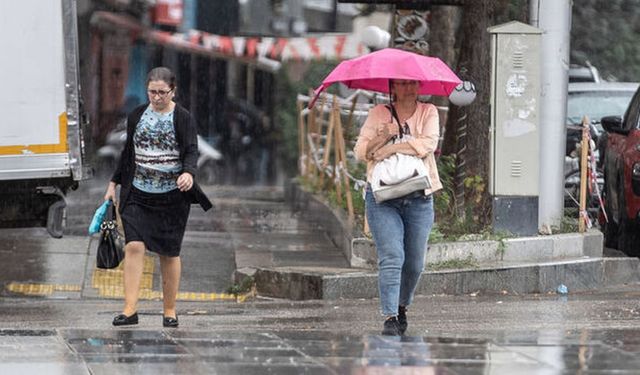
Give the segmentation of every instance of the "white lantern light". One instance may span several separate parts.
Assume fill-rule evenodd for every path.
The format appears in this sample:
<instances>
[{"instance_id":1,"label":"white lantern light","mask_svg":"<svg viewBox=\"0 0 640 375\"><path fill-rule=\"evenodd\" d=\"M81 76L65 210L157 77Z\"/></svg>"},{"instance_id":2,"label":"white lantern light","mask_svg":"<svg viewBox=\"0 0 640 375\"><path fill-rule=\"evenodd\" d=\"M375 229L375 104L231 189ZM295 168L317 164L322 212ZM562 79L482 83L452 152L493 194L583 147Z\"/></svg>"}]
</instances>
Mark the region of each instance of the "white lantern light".
<instances>
[{"instance_id":1,"label":"white lantern light","mask_svg":"<svg viewBox=\"0 0 640 375\"><path fill-rule=\"evenodd\" d=\"M475 100L476 94L476 90L475 86L472 82L468 81L463 81L453 90L449 96L450 102L457 106L465 106L471 104Z\"/></svg>"},{"instance_id":2,"label":"white lantern light","mask_svg":"<svg viewBox=\"0 0 640 375\"><path fill-rule=\"evenodd\" d=\"M361 34L361 39L363 43L368 47L374 50L382 49L388 47L390 36L389 32L386 31L375 25L371 25L364 28Z\"/></svg>"}]
</instances>

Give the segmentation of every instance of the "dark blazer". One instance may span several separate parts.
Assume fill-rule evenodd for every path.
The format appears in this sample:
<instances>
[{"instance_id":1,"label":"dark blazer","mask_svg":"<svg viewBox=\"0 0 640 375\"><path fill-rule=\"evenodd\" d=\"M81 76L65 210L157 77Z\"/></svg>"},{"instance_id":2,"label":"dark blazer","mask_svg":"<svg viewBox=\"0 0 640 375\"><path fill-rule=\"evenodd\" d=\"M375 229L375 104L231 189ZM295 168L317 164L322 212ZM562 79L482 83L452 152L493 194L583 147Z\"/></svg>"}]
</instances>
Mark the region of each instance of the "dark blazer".
<instances>
[{"instance_id":1,"label":"dark blazer","mask_svg":"<svg viewBox=\"0 0 640 375\"><path fill-rule=\"evenodd\" d=\"M212 207L212 204L195 181L197 166L198 153L197 136L197 126L191 114L183 107L176 103L173 115L173 122L183 168L182 172L189 172L194 178L194 185L189 191L182 193L187 195L189 202L194 203L199 203L202 208L206 211ZM116 170L112 176L111 181L121 185L120 196L119 209L124 210L128 201L135 172L135 152L133 141L135 130L138 123L149 104L149 102L134 109L129 115L127 119L127 139Z\"/></svg>"}]
</instances>

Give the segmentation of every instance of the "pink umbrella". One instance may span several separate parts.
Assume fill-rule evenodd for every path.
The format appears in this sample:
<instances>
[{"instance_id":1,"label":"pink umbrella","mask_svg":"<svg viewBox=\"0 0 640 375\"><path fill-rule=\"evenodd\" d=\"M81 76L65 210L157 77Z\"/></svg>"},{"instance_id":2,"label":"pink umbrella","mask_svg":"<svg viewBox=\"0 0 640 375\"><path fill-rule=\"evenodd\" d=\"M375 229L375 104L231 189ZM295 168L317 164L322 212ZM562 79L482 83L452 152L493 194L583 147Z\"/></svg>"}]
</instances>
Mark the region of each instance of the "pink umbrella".
<instances>
[{"instance_id":1,"label":"pink umbrella","mask_svg":"<svg viewBox=\"0 0 640 375\"><path fill-rule=\"evenodd\" d=\"M334 83L341 82L349 87L375 91L385 93L389 93L389 79L420 80L419 94L428 95L448 96L461 81L451 69L439 58L420 55L415 53L393 48L386 48L359 57L341 62L324 80L321 85L315 91L315 96L309 104L309 108L313 107L321 92Z\"/></svg>"}]
</instances>

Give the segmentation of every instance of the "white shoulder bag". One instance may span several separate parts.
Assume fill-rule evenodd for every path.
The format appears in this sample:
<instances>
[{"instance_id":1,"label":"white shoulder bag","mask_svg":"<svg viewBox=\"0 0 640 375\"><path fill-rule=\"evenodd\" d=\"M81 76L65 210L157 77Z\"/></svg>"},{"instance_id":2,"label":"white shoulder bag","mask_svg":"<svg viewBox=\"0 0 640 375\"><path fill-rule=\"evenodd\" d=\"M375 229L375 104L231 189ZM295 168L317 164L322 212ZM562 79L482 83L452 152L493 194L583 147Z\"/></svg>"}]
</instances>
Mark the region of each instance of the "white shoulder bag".
<instances>
[{"instance_id":1,"label":"white shoulder bag","mask_svg":"<svg viewBox=\"0 0 640 375\"><path fill-rule=\"evenodd\" d=\"M396 153L377 163L372 170L371 188L376 202L379 203L392 199L402 197L416 191L427 189L431 187L427 168L421 158L411 155ZM399 135L391 139L390 144L405 143L414 137L407 131L403 130L394 107L391 105L389 108L392 114L392 123L394 118L397 122L399 127Z\"/></svg>"}]
</instances>

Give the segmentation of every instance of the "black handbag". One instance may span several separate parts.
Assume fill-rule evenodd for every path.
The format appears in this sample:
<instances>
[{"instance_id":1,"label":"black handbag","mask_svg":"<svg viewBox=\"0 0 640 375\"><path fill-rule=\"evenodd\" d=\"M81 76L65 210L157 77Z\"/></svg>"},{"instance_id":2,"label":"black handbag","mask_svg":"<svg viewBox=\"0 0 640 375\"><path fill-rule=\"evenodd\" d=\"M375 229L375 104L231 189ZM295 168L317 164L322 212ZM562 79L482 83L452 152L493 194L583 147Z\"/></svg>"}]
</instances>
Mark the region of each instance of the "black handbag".
<instances>
[{"instance_id":1,"label":"black handbag","mask_svg":"<svg viewBox=\"0 0 640 375\"><path fill-rule=\"evenodd\" d=\"M106 213L105 218L101 225L101 233L97 251L97 255L96 264L97 268L106 269L112 269L117 267L124 258L124 239L118 230L116 205L112 203Z\"/></svg>"}]
</instances>

